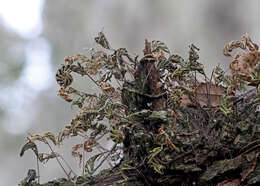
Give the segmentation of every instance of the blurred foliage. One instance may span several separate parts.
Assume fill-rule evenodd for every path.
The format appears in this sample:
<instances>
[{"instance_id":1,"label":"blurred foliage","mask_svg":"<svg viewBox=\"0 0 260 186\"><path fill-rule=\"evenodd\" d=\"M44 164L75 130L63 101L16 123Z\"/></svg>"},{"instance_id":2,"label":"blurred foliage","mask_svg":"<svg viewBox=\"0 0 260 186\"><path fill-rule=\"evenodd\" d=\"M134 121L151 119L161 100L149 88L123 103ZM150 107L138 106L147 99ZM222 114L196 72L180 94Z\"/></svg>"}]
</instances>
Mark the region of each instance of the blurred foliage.
<instances>
[{"instance_id":1,"label":"blurred foliage","mask_svg":"<svg viewBox=\"0 0 260 186\"><path fill-rule=\"evenodd\" d=\"M3 68L1 71L2 71L0 77L1 79L1 83L2 87L4 85L10 85L15 81L21 76L21 73L24 68L24 62L12 64L12 62L8 61L8 65L6 69Z\"/></svg>"},{"instance_id":2,"label":"blurred foliage","mask_svg":"<svg viewBox=\"0 0 260 186\"><path fill-rule=\"evenodd\" d=\"M24 67L25 62L25 58L24 53L19 51L15 52L15 47L23 46L24 45L26 41L16 36L14 33L10 34L4 27L0 26L1 27L0 36L5 39L1 41L0 49L1 51L1 57L0 64L1 66L0 71L0 75L1 81L0 85L3 86L9 85L19 78Z\"/></svg>"}]
</instances>

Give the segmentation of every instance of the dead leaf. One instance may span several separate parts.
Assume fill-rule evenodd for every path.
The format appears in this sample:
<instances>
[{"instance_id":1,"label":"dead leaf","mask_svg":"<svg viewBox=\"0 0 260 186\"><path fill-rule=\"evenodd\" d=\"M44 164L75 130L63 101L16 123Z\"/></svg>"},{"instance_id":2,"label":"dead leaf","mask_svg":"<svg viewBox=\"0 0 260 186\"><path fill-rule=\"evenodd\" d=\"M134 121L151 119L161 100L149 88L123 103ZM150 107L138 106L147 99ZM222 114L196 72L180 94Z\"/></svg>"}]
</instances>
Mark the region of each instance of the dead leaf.
<instances>
[{"instance_id":1,"label":"dead leaf","mask_svg":"<svg viewBox=\"0 0 260 186\"><path fill-rule=\"evenodd\" d=\"M200 83L198 87L195 90L195 98L198 103L203 107L203 106L212 107L216 107L220 105L221 105L221 97L226 94L226 88L222 87L224 86L219 86L209 83Z\"/></svg>"},{"instance_id":2,"label":"dead leaf","mask_svg":"<svg viewBox=\"0 0 260 186\"><path fill-rule=\"evenodd\" d=\"M36 141L40 141L44 143L47 143L46 139L42 136L38 135L34 135L28 134L31 136L27 138L29 139L29 141L34 143Z\"/></svg>"},{"instance_id":3,"label":"dead leaf","mask_svg":"<svg viewBox=\"0 0 260 186\"><path fill-rule=\"evenodd\" d=\"M250 82L252 83L252 79L251 75L255 70L257 66L257 65L260 61L260 55L259 46L251 40L250 36L246 33L241 37L241 41L233 41L226 45L224 48L223 52L225 56L233 56L229 53L234 49L240 48L245 52L243 52L236 54L233 60L230 64L230 67L232 74L238 74L241 79L245 81ZM260 72L258 72L255 74L259 79L260 77Z\"/></svg>"},{"instance_id":4,"label":"dead leaf","mask_svg":"<svg viewBox=\"0 0 260 186\"><path fill-rule=\"evenodd\" d=\"M48 132L44 134L44 138L45 137L52 141L55 146L57 143L55 137L51 132Z\"/></svg>"},{"instance_id":5,"label":"dead leaf","mask_svg":"<svg viewBox=\"0 0 260 186\"><path fill-rule=\"evenodd\" d=\"M95 37L95 41L104 48L107 49L111 49L111 47L103 32L99 32L97 37Z\"/></svg>"},{"instance_id":6,"label":"dead leaf","mask_svg":"<svg viewBox=\"0 0 260 186\"><path fill-rule=\"evenodd\" d=\"M109 83L105 82L101 82L100 84L100 88L104 91L108 93L114 93L115 92L115 88L110 85Z\"/></svg>"},{"instance_id":7,"label":"dead leaf","mask_svg":"<svg viewBox=\"0 0 260 186\"><path fill-rule=\"evenodd\" d=\"M236 73L240 75L242 79L249 82L251 81L251 77L250 76L253 72L255 70L256 66L260 61L260 51L251 51L247 53L237 54L234 59L230 64L230 68L233 75L234 74ZM260 73L258 73L257 75L259 79L260 77Z\"/></svg>"},{"instance_id":8,"label":"dead leaf","mask_svg":"<svg viewBox=\"0 0 260 186\"><path fill-rule=\"evenodd\" d=\"M24 152L30 149L33 150L33 151L37 157L39 153L38 154L38 150L37 147L35 143L31 141L27 142L22 148L22 149L20 153L20 157L24 155Z\"/></svg>"},{"instance_id":9,"label":"dead leaf","mask_svg":"<svg viewBox=\"0 0 260 186\"><path fill-rule=\"evenodd\" d=\"M64 87L61 87L58 92L58 96L59 96L68 102L71 102L73 100L69 95L67 91L66 91Z\"/></svg>"},{"instance_id":10,"label":"dead leaf","mask_svg":"<svg viewBox=\"0 0 260 186\"><path fill-rule=\"evenodd\" d=\"M57 154L53 152L54 153L49 154L45 153L39 153L38 159L39 157L40 162L47 163L48 161L48 160L58 157L58 155Z\"/></svg>"}]
</instances>

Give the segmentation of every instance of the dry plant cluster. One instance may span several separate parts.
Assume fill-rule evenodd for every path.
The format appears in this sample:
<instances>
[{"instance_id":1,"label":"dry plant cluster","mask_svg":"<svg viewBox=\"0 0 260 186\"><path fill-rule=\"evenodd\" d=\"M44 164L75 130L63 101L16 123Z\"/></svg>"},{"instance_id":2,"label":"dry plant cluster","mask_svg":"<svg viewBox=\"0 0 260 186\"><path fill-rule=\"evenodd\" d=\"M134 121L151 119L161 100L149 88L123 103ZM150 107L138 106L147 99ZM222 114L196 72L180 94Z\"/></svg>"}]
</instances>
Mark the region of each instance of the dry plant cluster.
<instances>
[{"instance_id":1,"label":"dry plant cluster","mask_svg":"<svg viewBox=\"0 0 260 186\"><path fill-rule=\"evenodd\" d=\"M96 50L91 48L89 56L81 54L66 57L63 63L56 73L56 80L60 87L58 95L74 107L78 107L79 111L75 117L58 135L48 132L42 135L34 135L30 134L27 138L28 142L23 147L20 155L23 156L24 152L31 149L36 156L38 166L38 161L45 163L51 159L56 159L69 180L73 183L85 183L97 174L102 175L110 171L115 167L119 166L123 182L128 179L127 172L135 169L145 180L145 172L141 172L141 167L146 167L155 174L162 175L171 167L167 166L175 159L170 155L176 153L174 158L178 158L177 154L188 150L178 142L183 138L201 135L201 131L196 127L180 130L179 125L182 114L177 110L188 107L203 111L211 110L225 118L231 117L235 112L234 105L237 101L237 95L242 93L249 86L256 87L259 97L254 106L258 107L260 100L260 91L259 87L260 79L260 52L257 44L253 43L247 34L243 35L240 41L232 41L225 46L223 52L225 56L232 57L231 52L235 49L241 48L241 52L235 55L230 64L231 74L227 74L218 66L214 68L210 77L206 76L203 66L199 61L199 48L192 44L189 47L188 60L171 53L166 44L160 41L145 42L144 57L139 60L137 56L131 56L125 48L114 49L101 31L94 40L103 48ZM72 156L78 159L83 175L76 175L60 154L56 153L54 147L62 145L65 139L69 139L78 136L82 142L73 146L71 152ZM101 90L94 94L82 91L72 87L73 80L75 75L85 76ZM39 182L39 168L37 174L32 170L28 171L28 176L22 181L21 185L31 184ZM37 147L37 142L42 142L50 147L50 153L40 153ZM111 140L114 145L109 149L102 144L102 140ZM97 172L105 161L112 167L105 170ZM249 148L256 148L260 143L255 143ZM243 176L244 180L249 173ZM149 179L144 181L148 183Z\"/></svg>"}]
</instances>

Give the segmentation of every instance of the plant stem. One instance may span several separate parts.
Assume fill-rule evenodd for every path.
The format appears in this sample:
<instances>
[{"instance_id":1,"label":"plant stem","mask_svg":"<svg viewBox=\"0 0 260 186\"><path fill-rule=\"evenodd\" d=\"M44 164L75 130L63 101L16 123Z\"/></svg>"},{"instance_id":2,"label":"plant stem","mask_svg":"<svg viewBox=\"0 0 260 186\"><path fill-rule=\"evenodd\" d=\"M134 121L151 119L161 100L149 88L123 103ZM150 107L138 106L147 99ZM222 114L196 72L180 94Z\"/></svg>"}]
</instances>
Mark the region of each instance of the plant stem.
<instances>
[{"instance_id":1,"label":"plant stem","mask_svg":"<svg viewBox=\"0 0 260 186\"><path fill-rule=\"evenodd\" d=\"M60 161L56 155L55 157L58 163L66 175L69 180L70 180L70 176L62 165ZM52 152L52 153L56 154L53 150L49 143L47 141L47 144Z\"/></svg>"},{"instance_id":2,"label":"plant stem","mask_svg":"<svg viewBox=\"0 0 260 186\"><path fill-rule=\"evenodd\" d=\"M112 151L114 150L117 145L118 144L114 144L110 151L99 164L92 172L92 175L96 172L99 167L100 169L100 167L106 160L109 156Z\"/></svg>"}]
</instances>

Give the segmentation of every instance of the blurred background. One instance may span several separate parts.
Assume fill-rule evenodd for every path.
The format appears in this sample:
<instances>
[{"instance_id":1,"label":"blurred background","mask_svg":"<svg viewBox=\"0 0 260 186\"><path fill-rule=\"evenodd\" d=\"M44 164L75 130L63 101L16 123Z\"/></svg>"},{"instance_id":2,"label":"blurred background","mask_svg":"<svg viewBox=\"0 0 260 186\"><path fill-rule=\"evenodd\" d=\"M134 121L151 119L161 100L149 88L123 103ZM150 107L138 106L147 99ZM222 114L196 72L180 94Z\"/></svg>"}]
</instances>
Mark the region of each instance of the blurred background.
<instances>
[{"instance_id":1,"label":"blurred background","mask_svg":"<svg viewBox=\"0 0 260 186\"><path fill-rule=\"evenodd\" d=\"M133 55L142 54L145 38L152 40L160 40L166 43L173 53L187 57L188 45L193 43L200 48L200 59L209 75L215 65L220 64L226 69L231 59L222 56L223 46L229 41L239 39L242 34L248 32L255 43L260 43L260 26L259 22L260 12L260 1L254 0L249 1L237 0L217 0L213 1L205 0L192 1L188 0L166 0L162 1L150 0L133 0L129 1L119 0L80 0L76 1L48 0L0 0L0 186L16 185L19 181L25 177L29 168L36 169L36 161L31 151L27 151L21 159L19 155L22 145L26 143L27 133L40 134L50 131L56 134L73 118L77 109L71 109L70 105L57 96L58 87L55 80L56 71L63 61L64 57L78 53L87 53L90 47L97 47L93 39L99 31L104 31L113 48L125 47ZM47 165L40 165L41 182L65 176L55 160L50 160ZM70 157L70 146L59 150L76 171L80 173L76 161ZM94 86L90 86L90 81L81 81L81 86L92 91L96 90Z\"/></svg>"}]
</instances>

